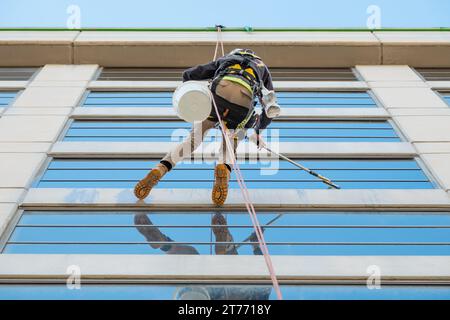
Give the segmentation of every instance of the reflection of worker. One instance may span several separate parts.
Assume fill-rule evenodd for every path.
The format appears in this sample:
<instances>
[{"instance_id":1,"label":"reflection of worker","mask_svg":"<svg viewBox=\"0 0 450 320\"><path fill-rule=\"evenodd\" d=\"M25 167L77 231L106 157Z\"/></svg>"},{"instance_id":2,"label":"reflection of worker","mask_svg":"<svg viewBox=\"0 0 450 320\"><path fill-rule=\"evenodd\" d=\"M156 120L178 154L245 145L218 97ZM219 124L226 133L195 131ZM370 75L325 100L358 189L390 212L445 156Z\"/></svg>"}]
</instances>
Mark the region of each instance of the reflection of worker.
<instances>
[{"instance_id":1,"label":"reflection of worker","mask_svg":"<svg viewBox=\"0 0 450 320\"><path fill-rule=\"evenodd\" d=\"M259 132L266 128L279 113L279 109L273 91L273 86L270 73L267 67L255 53L248 49L235 49L225 56L214 61L188 69L183 74L183 81L196 80L211 80L211 90L221 118L228 129L234 130L233 147L235 152L239 142L245 137L247 128L255 128L255 133L250 139L258 144L263 143ZM196 123L185 141L178 145L161 160L159 164L143 179L139 181L135 187L134 192L137 198L144 199L163 176L175 166L178 162L187 157L201 144L207 132L218 124L218 117L213 106L210 116L202 122ZM219 163L215 168L215 181L212 192L212 202L219 206L224 204L228 193L228 183L231 169L230 164L232 162L226 150L226 145L222 141ZM257 115L254 109L256 97L272 103L263 103L264 107L260 115Z\"/></svg>"},{"instance_id":2,"label":"reflection of worker","mask_svg":"<svg viewBox=\"0 0 450 320\"><path fill-rule=\"evenodd\" d=\"M194 296L200 298L202 296L208 299L219 300L228 300L232 299L239 300L268 300L271 291L271 287L248 286L241 286L230 287L220 286L210 286L206 288L200 287L186 287L179 291L179 298L185 297L187 299ZM139 232L149 241L152 248L161 250L168 254L200 254L193 246L188 245L178 244L159 230L159 228L155 227L147 215L142 213L135 214L134 222ZM227 224L225 217L220 213L216 213L211 220L212 230L215 236L216 242L223 242L215 244L215 253L219 255L238 255L236 246L233 244L234 240L226 224ZM253 235L249 240L252 244L254 255L263 255L257 243L256 235ZM153 243L153 242L170 242L165 244Z\"/></svg>"}]
</instances>

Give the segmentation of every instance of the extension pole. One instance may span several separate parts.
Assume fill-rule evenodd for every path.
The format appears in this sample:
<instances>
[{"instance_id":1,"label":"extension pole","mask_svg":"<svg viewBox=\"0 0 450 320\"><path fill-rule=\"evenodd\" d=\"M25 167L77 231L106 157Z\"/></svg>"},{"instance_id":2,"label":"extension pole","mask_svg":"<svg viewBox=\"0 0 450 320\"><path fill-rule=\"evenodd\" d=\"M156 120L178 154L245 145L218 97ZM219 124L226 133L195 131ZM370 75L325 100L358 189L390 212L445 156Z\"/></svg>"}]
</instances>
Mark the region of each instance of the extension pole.
<instances>
[{"instance_id":1,"label":"extension pole","mask_svg":"<svg viewBox=\"0 0 450 320\"><path fill-rule=\"evenodd\" d=\"M262 147L262 148L279 157L280 158L289 162L295 166L308 173L318 178L324 183L335 189L340 189L340 187L332 182L331 180L304 166L294 161L283 155L276 152L265 146Z\"/></svg>"}]
</instances>

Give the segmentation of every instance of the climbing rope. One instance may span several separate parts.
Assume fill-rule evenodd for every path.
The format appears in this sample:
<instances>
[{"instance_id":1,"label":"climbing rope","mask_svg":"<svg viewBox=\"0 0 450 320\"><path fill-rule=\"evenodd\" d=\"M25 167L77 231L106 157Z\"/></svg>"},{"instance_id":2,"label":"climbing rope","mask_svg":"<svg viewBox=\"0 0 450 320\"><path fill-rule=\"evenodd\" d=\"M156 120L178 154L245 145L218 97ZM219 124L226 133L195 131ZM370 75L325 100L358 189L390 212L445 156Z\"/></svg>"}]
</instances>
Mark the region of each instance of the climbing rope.
<instances>
[{"instance_id":1,"label":"climbing rope","mask_svg":"<svg viewBox=\"0 0 450 320\"><path fill-rule=\"evenodd\" d=\"M279 284L265 240L262 229L258 220L256 212L241 172L238 162L237 162L234 150L228 134L228 130L222 120L214 97L211 92L211 97L223 137L224 142L236 176L237 181L243 196L245 205L251 219L252 223L257 239L271 278L272 283L278 299L282 301L282 296ZM217 25L217 40L214 58L216 61L219 44L221 45L223 55L225 54L224 51L221 30L224 26Z\"/></svg>"},{"instance_id":2,"label":"climbing rope","mask_svg":"<svg viewBox=\"0 0 450 320\"><path fill-rule=\"evenodd\" d=\"M219 45L220 43L222 54L223 57L225 55L221 31L224 26L222 25L216 25L217 31L217 39L213 61L215 61L217 57Z\"/></svg>"}]
</instances>

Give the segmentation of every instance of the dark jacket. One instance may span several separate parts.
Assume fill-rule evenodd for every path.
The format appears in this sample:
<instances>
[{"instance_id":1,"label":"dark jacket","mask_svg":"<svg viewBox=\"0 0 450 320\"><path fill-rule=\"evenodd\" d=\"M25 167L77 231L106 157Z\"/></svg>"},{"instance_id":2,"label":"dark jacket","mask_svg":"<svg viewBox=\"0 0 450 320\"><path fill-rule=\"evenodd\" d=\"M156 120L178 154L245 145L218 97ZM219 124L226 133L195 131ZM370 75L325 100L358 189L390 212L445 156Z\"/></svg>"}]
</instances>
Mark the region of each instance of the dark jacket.
<instances>
[{"instance_id":1,"label":"dark jacket","mask_svg":"<svg viewBox=\"0 0 450 320\"><path fill-rule=\"evenodd\" d=\"M228 64L233 57L228 55L206 64L198 65L194 67L188 69L183 72L183 81L196 80L207 80L212 79L215 77L217 70L221 69L222 66ZM265 64L261 60L257 59L254 61L257 67L255 68L254 72L256 72L259 78L267 89L273 90L273 85L271 75L269 70ZM260 130L264 129L271 123L272 119L267 117L266 113L263 111L259 117L258 121L255 126L255 130Z\"/></svg>"}]
</instances>

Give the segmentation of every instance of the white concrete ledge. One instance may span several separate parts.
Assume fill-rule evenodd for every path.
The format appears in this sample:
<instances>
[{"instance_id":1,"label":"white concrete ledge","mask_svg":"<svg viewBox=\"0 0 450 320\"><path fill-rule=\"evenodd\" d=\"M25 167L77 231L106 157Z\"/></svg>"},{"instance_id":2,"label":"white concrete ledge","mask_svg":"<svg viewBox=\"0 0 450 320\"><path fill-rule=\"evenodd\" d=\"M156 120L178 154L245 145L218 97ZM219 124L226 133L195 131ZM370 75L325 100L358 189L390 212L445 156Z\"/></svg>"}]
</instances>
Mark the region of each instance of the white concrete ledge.
<instances>
[{"instance_id":1,"label":"white concrete ledge","mask_svg":"<svg viewBox=\"0 0 450 320\"><path fill-rule=\"evenodd\" d=\"M369 87L365 82L361 81L275 81L273 83L275 90L284 90L288 91L303 90L326 90L326 89L342 91L353 90L367 90ZM139 90L165 90L171 91L175 90L178 85L182 83L181 81L103 81L105 80L99 81L90 81L88 88L91 90L121 90L123 91L130 90L134 91Z\"/></svg>"},{"instance_id":2,"label":"white concrete ledge","mask_svg":"<svg viewBox=\"0 0 450 320\"><path fill-rule=\"evenodd\" d=\"M26 87L28 83L28 81L0 81L0 89L5 90L11 89L12 90L17 90L22 89Z\"/></svg>"},{"instance_id":3,"label":"white concrete ledge","mask_svg":"<svg viewBox=\"0 0 450 320\"><path fill-rule=\"evenodd\" d=\"M16 212L18 207L17 203L0 203L0 236L2 235L8 226L11 220Z\"/></svg>"},{"instance_id":4,"label":"white concrete ledge","mask_svg":"<svg viewBox=\"0 0 450 320\"><path fill-rule=\"evenodd\" d=\"M51 143L41 142L35 142L37 143L29 142L0 142L0 153L45 153L50 150Z\"/></svg>"},{"instance_id":5,"label":"white concrete ledge","mask_svg":"<svg viewBox=\"0 0 450 320\"><path fill-rule=\"evenodd\" d=\"M329 209L333 210L346 209L378 209L383 210L387 209L414 210L439 209L450 210L450 197L445 191L438 189L415 190L381 189L327 190L308 189L304 190L290 189L249 189L252 201L257 209L279 210L286 209L294 210L309 209ZM131 189L111 189L79 188L75 189L59 188L31 188L20 206L24 208L46 207L57 208L100 208L123 209L155 208L182 209L216 209L211 202L210 189L155 189L146 200L137 200ZM242 195L240 189L231 189L224 208L245 210Z\"/></svg>"},{"instance_id":6,"label":"white concrete ledge","mask_svg":"<svg viewBox=\"0 0 450 320\"><path fill-rule=\"evenodd\" d=\"M206 32L103 32L87 31L81 33L74 42L74 49L75 63L90 63L94 61L103 66L161 66L182 67L192 65L211 60L217 37L216 33ZM379 64L381 55L381 46L375 37L369 32L346 33L340 32L227 32L222 34L226 53L235 47L250 47L263 56L266 63L274 67L288 66L293 67L315 66L319 67L336 66L352 66L356 64Z\"/></svg>"},{"instance_id":7,"label":"white concrete ledge","mask_svg":"<svg viewBox=\"0 0 450 320\"><path fill-rule=\"evenodd\" d=\"M450 142L417 142L419 143L414 143L414 145L417 149L419 153L424 154L439 154L443 153L448 154L450 153Z\"/></svg>"},{"instance_id":8,"label":"white concrete ledge","mask_svg":"<svg viewBox=\"0 0 450 320\"><path fill-rule=\"evenodd\" d=\"M132 67L183 67L198 64L211 59L216 40L216 32L142 32L62 31L52 32L0 31L0 66L33 66L54 63L99 64L105 66ZM369 32L314 32L302 31L298 32L225 32L223 36L226 51L239 47L249 47L260 53L268 65L275 67L350 67L356 65L405 64L420 67L450 67L450 32L385 32L381 31Z\"/></svg>"},{"instance_id":9,"label":"white concrete ledge","mask_svg":"<svg viewBox=\"0 0 450 320\"><path fill-rule=\"evenodd\" d=\"M310 32L306 31L288 32L272 32L268 31L264 32L259 31L257 32L226 32L222 33L222 38L225 44L239 42L251 42L269 44L281 43L286 44L304 43L311 44L319 43L328 44L341 44L358 45L363 44L368 46L375 45L379 42L369 31L352 33L342 32ZM83 31L77 38L75 42L80 46L85 46L95 44L109 45L110 44L148 44L159 45L175 43L180 43L191 44L195 43L206 44L215 44L217 40L217 34L214 32L186 32L182 31L160 32L149 31L129 32L121 32Z\"/></svg>"},{"instance_id":10,"label":"white concrete ledge","mask_svg":"<svg viewBox=\"0 0 450 320\"><path fill-rule=\"evenodd\" d=\"M416 154L415 150L410 143L404 142L283 142L275 144L269 144L269 147L289 157L359 157L384 157L392 158L401 157L414 157ZM114 158L133 157L159 157L164 155L177 145L177 142L107 142L102 141L98 142L88 141L59 141L54 144L49 154L55 157L64 157L68 158L79 157L83 158L90 157L110 157ZM256 145L245 142L239 145L237 152L238 158L247 155L256 159L256 155L264 156L267 155L267 151L258 151ZM194 153L194 155L211 157L218 153L219 149L219 142L211 143L202 144Z\"/></svg>"},{"instance_id":11,"label":"white concrete ledge","mask_svg":"<svg viewBox=\"0 0 450 320\"><path fill-rule=\"evenodd\" d=\"M139 280L151 279L158 280L260 280L269 280L269 275L262 256L249 256L167 255L163 256L153 255L82 255L78 254L68 255L55 254L49 255L39 254L7 254L0 256L0 279L59 279L65 281L68 266L75 265L79 266L82 274L82 281L91 279L106 280L110 279ZM434 281L450 281L450 257L438 256L272 256L275 271L279 280L326 280L359 281L364 284L369 275L367 270L369 266L375 265L380 268L382 280L426 281L430 283Z\"/></svg>"},{"instance_id":12,"label":"white concrete ledge","mask_svg":"<svg viewBox=\"0 0 450 320\"><path fill-rule=\"evenodd\" d=\"M13 116L47 116L51 115L62 116L67 116L74 110L70 107L52 107L48 108L44 107L19 107L15 106L5 110L4 115Z\"/></svg>"},{"instance_id":13,"label":"white concrete ledge","mask_svg":"<svg viewBox=\"0 0 450 320\"><path fill-rule=\"evenodd\" d=\"M0 203L16 203L21 197L25 191L25 189L23 188L0 188Z\"/></svg>"},{"instance_id":14,"label":"white concrete ledge","mask_svg":"<svg viewBox=\"0 0 450 320\"><path fill-rule=\"evenodd\" d=\"M150 108L132 107L78 107L73 110L71 117L77 119L159 119L157 120L165 119L180 120L176 114L173 108L149 107ZM355 120L359 119L368 120L380 120L390 118L389 114L384 108L282 108L279 119L289 119L293 120L310 119L350 119Z\"/></svg>"},{"instance_id":15,"label":"white concrete ledge","mask_svg":"<svg viewBox=\"0 0 450 320\"><path fill-rule=\"evenodd\" d=\"M0 107L0 116L4 113L6 108L2 107Z\"/></svg>"},{"instance_id":16,"label":"white concrete ledge","mask_svg":"<svg viewBox=\"0 0 450 320\"><path fill-rule=\"evenodd\" d=\"M450 90L450 81L428 81L426 82L429 87L433 89L445 89Z\"/></svg>"},{"instance_id":17,"label":"white concrete ledge","mask_svg":"<svg viewBox=\"0 0 450 320\"><path fill-rule=\"evenodd\" d=\"M450 116L450 108L445 108L393 108L389 109L389 112L394 118L398 116L421 116L419 117L428 116Z\"/></svg>"}]
</instances>

